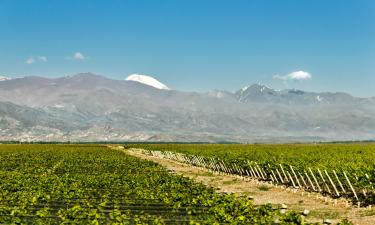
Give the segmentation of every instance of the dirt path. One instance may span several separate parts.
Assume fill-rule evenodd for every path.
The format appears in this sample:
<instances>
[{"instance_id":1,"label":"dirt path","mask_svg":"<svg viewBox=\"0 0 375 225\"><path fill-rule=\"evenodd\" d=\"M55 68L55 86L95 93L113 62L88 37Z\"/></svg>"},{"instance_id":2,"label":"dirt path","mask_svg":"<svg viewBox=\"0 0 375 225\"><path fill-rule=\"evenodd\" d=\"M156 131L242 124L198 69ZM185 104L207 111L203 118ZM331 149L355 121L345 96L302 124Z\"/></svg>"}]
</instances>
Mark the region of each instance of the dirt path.
<instances>
[{"instance_id":1,"label":"dirt path","mask_svg":"<svg viewBox=\"0 0 375 225\"><path fill-rule=\"evenodd\" d=\"M310 222L322 222L323 219L329 219L335 223L346 217L357 225L375 225L375 209L358 208L347 205L345 200L334 201L333 199L327 198L315 193L310 193L291 189L273 185L268 183L251 180L246 181L235 176L229 175L224 175L210 172L204 168L200 168L170 160L157 158L152 156L138 153L132 151L122 150L127 154L143 159L153 161L176 173L195 180L209 186L216 188L218 192L230 192L235 193L240 196L249 196L253 197L255 205L259 205L269 203L277 205L282 204L286 204L288 208L300 212L306 209L310 210L310 214L305 218Z\"/></svg>"}]
</instances>

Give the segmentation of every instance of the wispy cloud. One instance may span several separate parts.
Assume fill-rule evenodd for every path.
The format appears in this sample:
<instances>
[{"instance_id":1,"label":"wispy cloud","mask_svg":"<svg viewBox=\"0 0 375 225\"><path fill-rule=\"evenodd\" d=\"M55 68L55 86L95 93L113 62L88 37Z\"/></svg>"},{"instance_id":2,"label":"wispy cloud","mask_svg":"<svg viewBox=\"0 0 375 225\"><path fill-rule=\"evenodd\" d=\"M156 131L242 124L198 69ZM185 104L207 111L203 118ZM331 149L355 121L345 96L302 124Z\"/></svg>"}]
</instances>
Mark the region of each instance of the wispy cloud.
<instances>
[{"instance_id":1,"label":"wispy cloud","mask_svg":"<svg viewBox=\"0 0 375 225\"><path fill-rule=\"evenodd\" d=\"M308 72L304 71L296 71L289 74L283 76L277 75L273 76L274 79L279 79L285 81L291 80L294 81L301 81L308 80L312 79L312 75Z\"/></svg>"},{"instance_id":2,"label":"wispy cloud","mask_svg":"<svg viewBox=\"0 0 375 225\"><path fill-rule=\"evenodd\" d=\"M76 52L72 55L74 56L69 56L65 58L68 60L83 61L87 61L88 57L83 54L84 53L78 52Z\"/></svg>"},{"instance_id":3,"label":"wispy cloud","mask_svg":"<svg viewBox=\"0 0 375 225\"><path fill-rule=\"evenodd\" d=\"M38 56L34 57L30 57L25 60L25 64L26 64L30 65L35 63L39 61L40 62L47 62L48 60L46 56Z\"/></svg>"},{"instance_id":4,"label":"wispy cloud","mask_svg":"<svg viewBox=\"0 0 375 225\"><path fill-rule=\"evenodd\" d=\"M47 62L48 60L46 56L37 56L37 58L38 60L43 62Z\"/></svg>"},{"instance_id":5,"label":"wispy cloud","mask_svg":"<svg viewBox=\"0 0 375 225\"><path fill-rule=\"evenodd\" d=\"M25 64L31 65L31 64L35 63L35 59L33 57L29 57L31 58L26 59Z\"/></svg>"}]
</instances>

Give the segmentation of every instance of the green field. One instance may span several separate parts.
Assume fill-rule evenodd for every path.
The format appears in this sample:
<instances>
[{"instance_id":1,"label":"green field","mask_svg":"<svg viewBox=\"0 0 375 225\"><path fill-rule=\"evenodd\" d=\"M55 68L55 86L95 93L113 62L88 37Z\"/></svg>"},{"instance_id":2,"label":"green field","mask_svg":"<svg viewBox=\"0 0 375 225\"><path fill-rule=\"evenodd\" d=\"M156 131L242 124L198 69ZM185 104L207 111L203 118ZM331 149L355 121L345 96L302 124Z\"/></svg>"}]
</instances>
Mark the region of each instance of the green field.
<instances>
[{"instance_id":1,"label":"green field","mask_svg":"<svg viewBox=\"0 0 375 225\"><path fill-rule=\"evenodd\" d=\"M374 193L375 183L375 143L351 143L349 144L259 144L254 145L238 144L141 144L124 145L127 148L140 148L153 151L176 152L185 154L193 159L195 155L201 157L207 162L213 162L218 165L224 164L229 169L231 173L243 175L248 175L252 169L259 168L270 176L264 180L276 180L280 183L287 185L293 185L290 181L294 182L294 186L299 186L298 181L303 188L312 190L319 191L317 187L319 185L323 194L328 194L334 197L346 197L356 202L358 201L365 205L371 204L375 204L375 197ZM357 196L356 198L350 185L352 185ZM278 172L284 179L282 183ZM215 170L223 170L220 168L211 168ZM334 187L339 192L338 196L334 189ZM313 176L317 177L315 183ZM308 182L310 178L312 185ZM272 172L276 177L271 176Z\"/></svg>"},{"instance_id":2,"label":"green field","mask_svg":"<svg viewBox=\"0 0 375 225\"><path fill-rule=\"evenodd\" d=\"M210 188L169 172L157 164L129 156L120 151L97 145L6 145L2 144L0 150L0 224L272 224L276 219L282 224L301 224L301 217L293 212L282 214L270 205L255 207L251 200L237 197L231 194L217 194Z\"/></svg>"}]
</instances>

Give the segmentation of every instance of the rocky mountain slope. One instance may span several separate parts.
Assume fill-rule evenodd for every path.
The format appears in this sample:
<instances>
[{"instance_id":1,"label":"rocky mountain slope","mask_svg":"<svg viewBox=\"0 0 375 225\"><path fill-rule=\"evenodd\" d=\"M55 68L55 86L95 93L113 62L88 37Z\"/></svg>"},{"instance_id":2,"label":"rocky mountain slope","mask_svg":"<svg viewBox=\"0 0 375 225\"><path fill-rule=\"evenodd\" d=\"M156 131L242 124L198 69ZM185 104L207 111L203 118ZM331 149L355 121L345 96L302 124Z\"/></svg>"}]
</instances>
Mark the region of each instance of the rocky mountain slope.
<instances>
[{"instance_id":1,"label":"rocky mountain slope","mask_svg":"<svg viewBox=\"0 0 375 225\"><path fill-rule=\"evenodd\" d=\"M298 90L275 90L264 85L256 84L241 89L234 93L218 90L211 91L207 93L183 92L169 89L157 80L143 79L114 80L88 73L67 77L56 78L30 77L11 79L5 79L0 82L0 140L80 141L213 141L270 142L326 140L362 140L375 138L375 98L357 98L345 93L315 93Z\"/></svg>"}]
</instances>

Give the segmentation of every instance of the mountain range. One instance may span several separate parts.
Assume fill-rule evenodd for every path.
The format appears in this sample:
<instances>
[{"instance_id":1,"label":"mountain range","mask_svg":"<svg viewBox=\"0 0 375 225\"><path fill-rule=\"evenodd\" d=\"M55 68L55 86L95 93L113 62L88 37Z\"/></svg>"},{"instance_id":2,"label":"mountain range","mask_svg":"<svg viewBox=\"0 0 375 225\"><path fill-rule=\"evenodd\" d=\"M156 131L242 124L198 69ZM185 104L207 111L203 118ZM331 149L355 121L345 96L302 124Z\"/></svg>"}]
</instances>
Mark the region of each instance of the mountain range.
<instances>
[{"instance_id":1,"label":"mountain range","mask_svg":"<svg viewBox=\"0 0 375 225\"><path fill-rule=\"evenodd\" d=\"M124 80L115 80L90 73L82 73L77 75L57 78L47 78L34 76L12 79L1 76L0 83L0 140L35 141L164 141L251 142L334 141L361 140L375 139L375 98L358 98L345 93L316 93L293 89L276 90L261 84L255 84L242 88L234 93L221 90L215 90L203 93L173 90L155 79L144 75L133 75Z\"/></svg>"}]
</instances>

